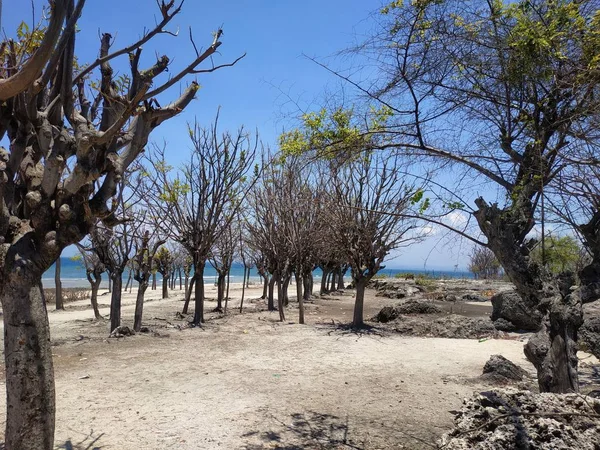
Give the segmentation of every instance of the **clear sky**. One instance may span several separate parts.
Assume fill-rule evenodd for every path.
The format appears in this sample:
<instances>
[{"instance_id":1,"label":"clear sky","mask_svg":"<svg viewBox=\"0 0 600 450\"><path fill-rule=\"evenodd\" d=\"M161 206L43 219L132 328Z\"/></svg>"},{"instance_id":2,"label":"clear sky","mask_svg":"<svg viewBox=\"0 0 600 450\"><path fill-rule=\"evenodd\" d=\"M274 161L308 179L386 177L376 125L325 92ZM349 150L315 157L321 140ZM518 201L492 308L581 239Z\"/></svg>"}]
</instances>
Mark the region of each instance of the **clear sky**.
<instances>
[{"instance_id":1,"label":"clear sky","mask_svg":"<svg viewBox=\"0 0 600 450\"><path fill-rule=\"evenodd\" d=\"M189 146L185 123L196 118L202 124L210 122L220 106L222 128L236 128L242 125L251 129L257 128L264 143L275 147L277 135L285 128L293 125L293 116L297 109L290 99L305 107L316 106L326 89L336 89L340 82L303 55L325 60L357 41L372 27L368 16L381 7L381 0L308 0L300 1L278 0L224 0L216 2L185 0L180 16L175 17L168 27L171 32L179 31L179 36L161 35L143 48L141 67L155 63L156 55L167 54L171 60L170 73L175 73L196 56L188 35L191 25L196 47L207 47L212 40L212 32L222 25L224 32L220 54L214 58L215 65L230 62L245 52L247 56L234 67L199 76L196 80L202 85L196 100L182 114L160 126L151 136L151 141L168 143L168 155L172 166L180 165L187 155ZM93 61L98 55L99 33L108 32L114 37L113 51L138 40L144 31L161 19L155 0L88 0L78 26L76 50L80 64ZM401 251L401 255L389 263L388 267L432 268L465 268L469 243L460 245L456 239L444 245L439 243L439 236ZM2 31L10 37L22 19L32 25L32 2L34 6L35 23L39 21L47 0L3 0ZM174 99L193 78L189 76L181 85L173 87L158 99L163 105ZM128 73L127 56L113 64L118 73Z\"/></svg>"}]
</instances>

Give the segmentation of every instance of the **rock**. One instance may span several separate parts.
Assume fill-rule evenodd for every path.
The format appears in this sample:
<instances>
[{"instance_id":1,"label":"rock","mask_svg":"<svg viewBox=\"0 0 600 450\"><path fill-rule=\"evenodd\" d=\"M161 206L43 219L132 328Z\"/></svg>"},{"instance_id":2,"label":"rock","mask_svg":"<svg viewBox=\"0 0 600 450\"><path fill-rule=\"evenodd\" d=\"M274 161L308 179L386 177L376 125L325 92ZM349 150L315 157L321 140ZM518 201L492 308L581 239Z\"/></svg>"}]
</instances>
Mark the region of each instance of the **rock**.
<instances>
[{"instance_id":1,"label":"rock","mask_svg":"<svg viewBox=\"0 0 600 450\"><path fill-rule=\"evenodd\" d=\"M395 307L399 314L431 314L442 313L443 311L441 308L432 303L422 302L415 300L409 300Z\"/></svg>"},{"instance_id":2,"label":"rock","mask_svg":"<svg viewBox=\"0 0 600 450\"><path fill-rule=\"evenodd\" d=\"M452 302L456 302L460 300L461 299L457 296L453 294L448 294L444 296L444 301Z\"/></svg>"},{"instance_id":3,"label":"rock","mask_svg":"<svg viewBox=\"0 0 600 450\"><path fill-rule=\"evenodd\" d=\"M434 304L415 300L409 300L396 306L386 306L375 316L374 320L382 323L386 323L394 320L402 315L431 314L443 313L443 310Z\"/></svg>"},{"instance_id":4,"label":"rock","mask_svg":"<svg viewBox=\"0 0 600 450\"><path fill-rule=\"evenodd\" d=\"M484 337L495 337L500 335L489 319L473 318L451 314L446 316L432 320L424 316L406 316L394 323L394 330L399 333L407 335L419 336L451 338L468 339L478 339Z\"/></svg>"},{"instance_id":5,"label":"rock","mask_svg":"<svg viewBox=\"0 0 600 450\"><path fill-rule=\"evenodd\" d=\"M464 400L462 408L455 413L455 427L441 438L440 447L446 450L479 450L538 449L542 450L567 449L594 450L600 448L600 420L596 417L600 412L600 400L578 394L558 394L544 393L540 394L512 389L502 389L474 395L472 398Z\"/></svg>"},{"instance_id":6,"label":"rock","mask_svg":"<svg viewBox=\"0 0 600 450\"><path fill-rule=\"evenodd\" d=\"M499 318L493 322L495 328L500 331L511 332L516 331L517 329L511 322L505 319L501 318Z\"/></svg>"},{"instance_id":7,"label":"rock","mask_svg":"<svg viewBox=\"0 0 600 450\"><path fill-rule=\"evenodd\" d=\"M398 317L399 315L396 310L395 307L389 306L385 306L385 307L381 309L379 313L375 316L375 320L378 322L385 323L392 321Z\"/></svg>"},{"instance_id":8,"label":"rock","mask_svg":"<svg viewBox=\"0 0 600 450\"><path fill-rule=\"evenodd\" d=\"M135 335L135 331L134 331L127 326L120 326L116 328L110 333L110 337L122 337Z\"/></svg>"},{"instance_id":9,"label":"rock","mask_svg":"<svg viewBox=\"0 0 600 450\"><path fill-rule=\"evenodd\" d=\"M578 337L581 347L586 351L594 355L595 357L600 359L600 317L594 317L585 319L584 323L578 332Z\"/></svg>"},{"instance_id":10,"label":"rock","mask_svg":"<svg viewBox=\"0 0 600 450\"><path fill-rule=\"evenodd\" d=\"M488 302L489 300L488 298L481 296L473 294L466 294L462 296L462 300L464 301L477 302Z\"/></svg>"},{"instance_id":11,"label":"rock","mask_svg":"<svg viewBox=\"0 0 600 450\"><path fill-rule=\"evenodd\" d=\"M529 374L526 371L501 355L492 355L484 366L482 375L480 379L490 382L505 384L516 381L520 381Z\"/></svg>"},{"instance_id":12,"label":"rock","mask_svg":"<svg viewBox=\"0 0 600 450\"><path fill-rule=\"evenodd\" d=\"M537 331L540 327L541 322L543 318L542 314L538 311L528 307L518 294L514 291L509 291L496 294L491 299L493 310L491 318L493 322L501 318L511 322L518 329L532 331Z\"/></svg>"}]
</instances>

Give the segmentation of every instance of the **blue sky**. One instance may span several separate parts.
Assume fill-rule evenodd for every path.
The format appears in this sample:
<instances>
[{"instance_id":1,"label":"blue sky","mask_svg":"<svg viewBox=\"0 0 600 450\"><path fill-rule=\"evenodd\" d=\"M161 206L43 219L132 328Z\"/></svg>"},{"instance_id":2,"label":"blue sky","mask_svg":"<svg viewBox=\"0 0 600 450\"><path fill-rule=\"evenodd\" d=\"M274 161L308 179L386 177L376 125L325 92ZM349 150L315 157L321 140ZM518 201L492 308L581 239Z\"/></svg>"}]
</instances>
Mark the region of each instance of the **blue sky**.
<instances>
[{"instance_id":1,"label":"blue sky","mask_svg":"<svg viewBox=\"0 0 600 450\"><path fill-rule=\"evenodd\" d=\"M222 26L224 31L220 53L215 58L215 64L230 62L245 52L247 56L235 66L197 77L201 87L195 101L180 115L162 125L151 135L151 142L168 142L168 155L173 166L180 165L188 154L189 144L185 124L196 117L201 124L210 122L221 107L221 127L233 129L243 125L251 130L257 128L264 143L275 148L277 135L286 127L293 126L297 102L304 107L316 106L326 89L337 90L340 82L303 55L328 60L337 52L360 40L372 27L368 16L381 6L381 1L348 0L304 1L271 0L202 2L197 0L186 0L179 16L175 17L167 29L180 32L178 37L162 35L147 44L142 53L142 67L153 64L157 54L170 56L171 62L170 72L175 73L195 56L194 51L188 37L191 25L197 47L206 47L212 40L211 32ZM155 0L87 0L82 17L78 23L80 31L77 36L77 54L80 63L91 62L98 56L99 33L110 32L115 39L113 51L138 39L146 28L151 27L160 16ZM462 268L466 267L465 249L454 242L450 245L441 245L437 239L431 238L425 242L402 250L402 255L390 262L389 267L396 266L418 268L453 268L457 264ZM32 23L31 1L27 0L3 0L2 30L11 37L21 20ZM161 104L169 103L194 78L188 77L181 85L173 87L159 98ZM123 57L112 65L119 73L128 73L127 57ZM34 0L35 20L39 21L45 1Z\"/></svg>"}]
</instances>

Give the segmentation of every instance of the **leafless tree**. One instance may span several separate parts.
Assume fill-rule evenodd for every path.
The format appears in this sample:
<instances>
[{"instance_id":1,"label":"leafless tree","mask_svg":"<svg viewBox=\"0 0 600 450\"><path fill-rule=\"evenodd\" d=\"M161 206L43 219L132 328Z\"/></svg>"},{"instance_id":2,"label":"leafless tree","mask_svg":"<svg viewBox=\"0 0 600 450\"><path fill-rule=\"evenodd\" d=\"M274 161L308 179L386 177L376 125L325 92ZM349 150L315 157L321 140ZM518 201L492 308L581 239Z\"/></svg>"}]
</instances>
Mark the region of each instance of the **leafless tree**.
<instances>
[{"instance_id":1,"label":"leafless tree","mask_svg":"<svg viewBox=\"0 0 600 450\"><path fill-rule=\"evenodd\" d=\"M216 239L209 257L210 263L217 273L217 306L214 311L227 313L229 283L228 279L236 250L237 246L236 236L237 232L233 229L235 224L232 221L227 228L224 228Z\"/></svg>"},{"instance_id":2,"label":"leafless tree","mask_svg":"<svg viewBox=\"0 0 600 450\"><path fill-rule=\"evenodd\" d=\"M193 278L195 303L193 324L197 326L204 321L204 270L215 241L229 226L258 175L258 167L254 166L254 159L258 143L258 136L252 137L242 127L235 135L228 132L219 134L218 117L209 128L202 129L196 122L188 128L193 147L189 162L174 178L170 173L171 168L167 165L163 148L156 148L156 154L151 161L153 166L148 193L153 196L156 213L171 219L166 227L165 231L188 251L192 259L194 273ZM184 306L184 314L188 309L189 296Z\"/></svg>"},{"instance_id":3,"label":"leafless tree","mask_svg":"<svg viewBox=\"0 0 600 450\"><path fill-rule=\"evenodd\" d=\"M96 253L78 243L76 245L80 253L82 261L86 271L86 276L90 284L91 292L90 300L94 313L95 318L98 320L103 319L99 311L97 298L99 289L102 279L102 275L106 270L105 266L101 262Z\"/></svg>"},{"instance_id":4,"label":"leafless tree","mask_svg":"<svg viewBox=\"0 0 600 450\"><path fill-rule=\"evenodd\" d=\"M8 410L5 447L13 449L51 449L53 445L55 408L53 370L47 317L40 290L41 276L57 258L65 247L81 240L99 217L108 226L115 220L107 203L115 195L120 177L145 147L150 133L163 122L180 113L194 97L199 85L193 81L173 103L164 102L161 107L155 98L180 82L186 75L215 71L219 66L200 67L203 62L211 62L221 44L222 31L218 30L205 50L198 52L181 71L171 66L170 77L161 83L158 77L168 69L169 57L162 56L148 69L140 69L142 46L159 34L168 32L166 27L181 8L172 1L159 1L159 19L157 24L145 30L138 41L111 52L113 41L109 33L102 34L99 57L83 69L75 63L76 24L84 8L85 0L54 0L50 5L50 17L43 30L32 30L20 43L7 38L1 45L5 52L0 69L0 136L5 136L10 143L9 150L0 149L0 295L4 312ZM132 74L120 83L110 61L121 56L129 59ZM97 75L100 80L97 91L86 89L87 80Z\"/></svg>"},{"instance_id":5,"label":"leafless tree","mask_svg":"<svg viewBox=\"0 0 600 450\"><path fill-rule=\"evenodd\" d=\"M379 151L369 152L342 166L331 176L334 190L329 200L331 206L326 209L337 248L342 249L350 266L356 290L356 296L352 327L364 327L363 309L365 288L368 282L383 266L384 261L391 251L410 244L419 238L414 220L404 218L404 214L409 211L417 189L404 180L401 159L397 154Z\"/></svg>"},{"instance_id":6,"label":"leafless tree","mask_svg":"<svg viewBox=\"0 0 600 450\"><path fill-rule=\"evenodd\" d=\"M492 251L485 247L476 246L473 249L470 256L469 271L473 273L476 278L489 279L497 278L500 270L500 264Z\"/></svg>"}]
</instances>

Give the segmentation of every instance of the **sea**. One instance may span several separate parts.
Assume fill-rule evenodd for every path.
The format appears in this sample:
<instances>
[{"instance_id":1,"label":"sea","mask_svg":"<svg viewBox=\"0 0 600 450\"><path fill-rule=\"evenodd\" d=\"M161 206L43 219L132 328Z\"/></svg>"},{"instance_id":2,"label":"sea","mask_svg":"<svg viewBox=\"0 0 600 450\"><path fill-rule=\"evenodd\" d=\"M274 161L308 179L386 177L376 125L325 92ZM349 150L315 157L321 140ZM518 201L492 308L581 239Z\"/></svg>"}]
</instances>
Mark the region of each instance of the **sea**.
<instances>
[{"instance_id":1,"label":"sea","mask_svg":"<svg viewBox=\"0 0 600 450\"><path fill-rule=\"evenodd\" d=\"M86 276L85 269L82 263L67 257L61 257L61 281L63 287L89 287L89 283ZM472 279L473 275L469 272L457 270L432 270L405 268L386 268L379 271L378 276L389 277L393 277L399 274L404 274L425 275L437 279L445 278ZM231 268L230 277L230 283L241 283L243 275L243 265L239 263L234 263ZM44 273L42 280L44 288L54 288L54 280L55 268L54 265ZM207 264L204 277L205 283L216 282L216 272L213 267ZM260 277L253 267L250 272L250 283L261 283ZM105 272L102 279L101 288L108 288L108 276ZM313 273L315 279L320 280L322 273L320 269L316 269ZM350 282L350 272L348 271L345 275L346 282ZM125 283L129 275L127 270L123 275ZM162 278L160 274L157 274L157 282L161 282Z\"/></svg>"}]
</instances>

